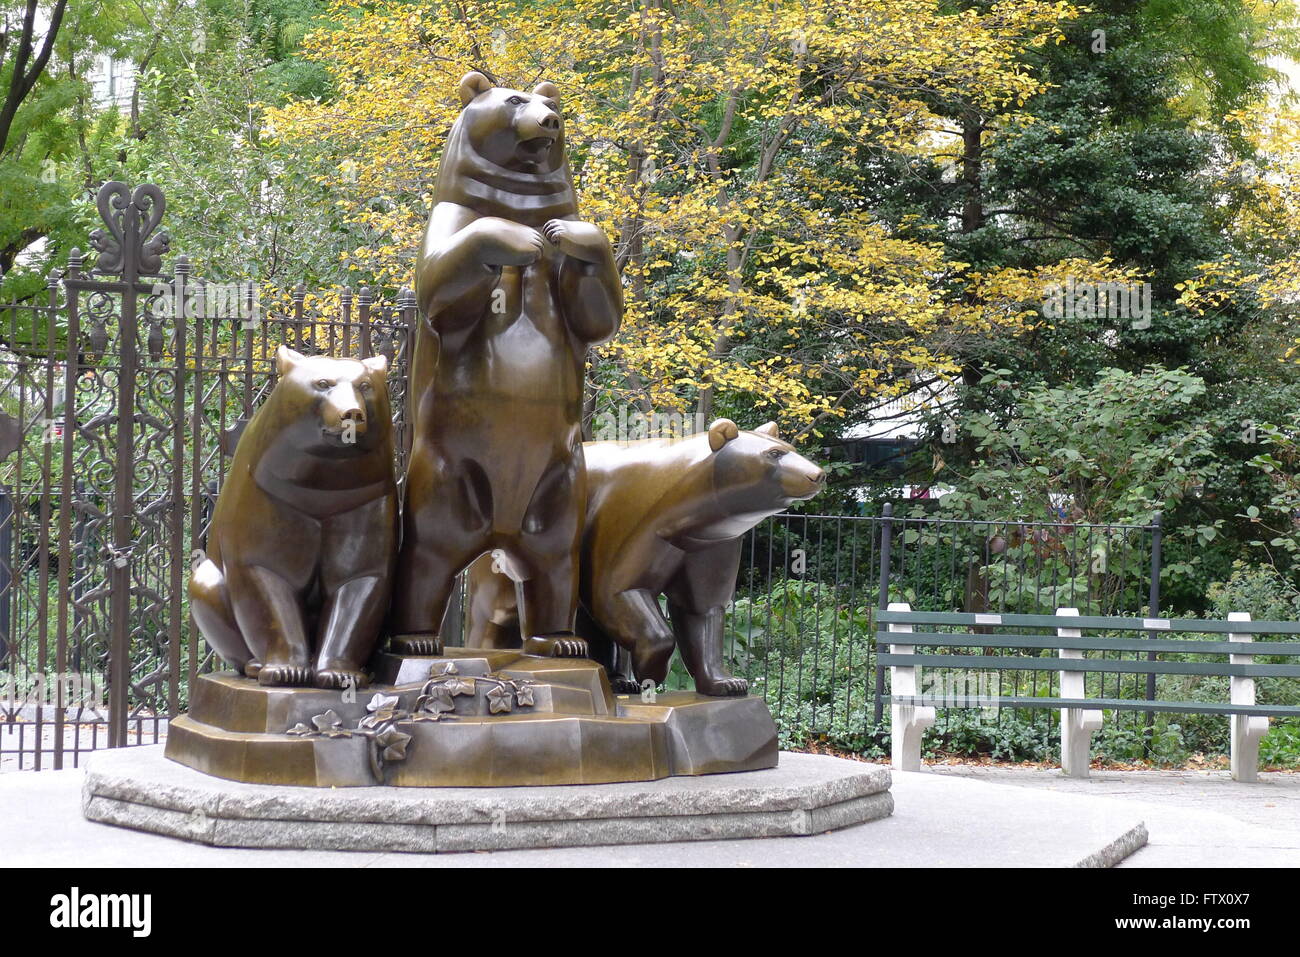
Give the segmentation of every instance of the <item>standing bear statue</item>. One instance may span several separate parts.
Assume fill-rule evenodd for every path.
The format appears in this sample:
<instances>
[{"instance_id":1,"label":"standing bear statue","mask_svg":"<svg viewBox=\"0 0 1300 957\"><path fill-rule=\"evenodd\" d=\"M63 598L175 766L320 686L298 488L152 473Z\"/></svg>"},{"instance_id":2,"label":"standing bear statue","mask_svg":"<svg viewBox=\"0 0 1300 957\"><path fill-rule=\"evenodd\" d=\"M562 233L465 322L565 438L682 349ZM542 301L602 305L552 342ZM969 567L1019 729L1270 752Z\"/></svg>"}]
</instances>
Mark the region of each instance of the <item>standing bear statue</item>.
<instances>
[{"instance_id":1,"label":"standing bear statue","mask_svg":"<svg viewBox=\"0 0 1300 957\"><path fill-rule=\"evenodd\" d=\"M313 685L326 688L360 687L368 683L365 667L381 634L396 550L397 496L393 465L392 423L386 383L386 359L382 356L362 360L307 357L282 346L277 353L279 380L240 438L211 520L205 555L198 555L189 584L191 612L206 641L232 666L265 685Z\"/></svg>"},{"instance_id":2,"label":"standing bear statue","mask_svg":"<svg viewBox=\"0 0 1300 957\"><path fill-rule=\"evenodd\" d=\"M587 493L580 431L587 350L617 333L623 314L622 286L609 241L599 227L580 220L565 151L564 124L556 86L543 82L528 92L494 86L482 73L470 72L459 86L463 109L449 133L415 275L416 298L423 317L416 332L410 376L413 440L406 482L402 540L390 620L393 650L413 654L440 654L439 628L457 574L486 551L495 553L521 583L524 650L532 655L584 657L587 644L574 635L578 580L577 560Z\"/></svg>"}]
</instances>

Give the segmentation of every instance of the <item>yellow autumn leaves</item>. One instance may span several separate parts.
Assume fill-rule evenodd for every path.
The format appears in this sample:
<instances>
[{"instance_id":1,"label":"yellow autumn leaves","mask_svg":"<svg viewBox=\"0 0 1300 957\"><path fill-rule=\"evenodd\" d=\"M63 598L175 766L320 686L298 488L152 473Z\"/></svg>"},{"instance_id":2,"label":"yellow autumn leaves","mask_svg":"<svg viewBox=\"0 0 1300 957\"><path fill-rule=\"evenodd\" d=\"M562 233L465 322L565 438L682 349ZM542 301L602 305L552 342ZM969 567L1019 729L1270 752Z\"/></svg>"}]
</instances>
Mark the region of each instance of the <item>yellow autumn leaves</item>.
<instances>
[{"instance_id":1,"label":"yellow autumn leaves","mask_svg":"<svg viewBox=\"0 0 1300 957\"><path fill-rule=\"evenodd\" d=\"M987 116L1013 115L1040 87L1022 63L1026 47L1060 39L1060 27L1079 13L1070 4L1021 0L953 13L934 0L854 0L813 6L787 0L713 0L677 3L583 0L521 4L472 0L416 6L397 0L380 0L363 8L339 2L325 28L306 40L306 53L334 76L336 95L327 102L302 101L268 112L268 128L285 143L326 144L332 158L316 175L343 219L372 239L347 257L360 282L392 288L408 284L444 138L458 110L457 81L470 69L483 70L503 85L528 88L544 78L559 86L583 217L601 225L613 240L629 295L624 331L601 352L597 375L606 396L662 411L753 405L797 430L838 412L847 396L882 396L904 389L910 376L954 371L945 342L1031 322L1044 277L1024 272L966 277L963 264L945 260L942 245L901 238L868 212L861 169L882 153L924 156L932 152L937 103L963 103Z\"/></svg>"}]
</instances>

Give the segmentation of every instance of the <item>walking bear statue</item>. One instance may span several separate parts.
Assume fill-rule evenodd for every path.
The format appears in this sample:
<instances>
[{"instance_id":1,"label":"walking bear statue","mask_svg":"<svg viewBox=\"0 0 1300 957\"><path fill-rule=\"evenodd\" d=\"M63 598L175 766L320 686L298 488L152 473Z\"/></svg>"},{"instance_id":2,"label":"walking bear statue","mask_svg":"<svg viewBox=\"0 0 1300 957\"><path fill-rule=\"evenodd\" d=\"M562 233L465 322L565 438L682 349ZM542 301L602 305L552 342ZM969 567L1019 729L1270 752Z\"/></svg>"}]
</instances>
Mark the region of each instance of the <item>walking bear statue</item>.
<instances>
[{"instance_id":1,"label":"walking bear statue","mask_svg":"<svg viewBox=\"0 0 1300 957\"><path fill-rule=\"evenodd\" d=\"M593 638L612 642L630 653L635 679L610 672L615 690L632 691L639 680L664 681L674 648L678 649L699 693L718 696L746 694L747 681L730 675L722 664L723 612L733 595L741 557L741 536L763 519L822 490L826 473L779 438L774 422L743 432L729 419L719 419L706 432L680 439L590 442L585 447L589 492L581 559L581 602ZM516 584L490 555L479 559L471 568L467 646L505 648L518 646ZM660 595L667 597L668 619L660 611Z\"/></svg>"},{"instance_id":2,"label":"walking bear statue","mask_svg":"<svg viewBox=\"0 0 1300 957\"><path fill-rule=\"evenodd\" d=\"M207 642L232 666L265 685L314 685L330 689L368 684L365 666L379 638L387 606L396 546L397 496L393 468L392 424L383 356L361 360L307 357L281 346L276 355L280 379L241 436L212 518L205 555L198 555L189 584L192 615Z\"/></svg>"}]
</instances>

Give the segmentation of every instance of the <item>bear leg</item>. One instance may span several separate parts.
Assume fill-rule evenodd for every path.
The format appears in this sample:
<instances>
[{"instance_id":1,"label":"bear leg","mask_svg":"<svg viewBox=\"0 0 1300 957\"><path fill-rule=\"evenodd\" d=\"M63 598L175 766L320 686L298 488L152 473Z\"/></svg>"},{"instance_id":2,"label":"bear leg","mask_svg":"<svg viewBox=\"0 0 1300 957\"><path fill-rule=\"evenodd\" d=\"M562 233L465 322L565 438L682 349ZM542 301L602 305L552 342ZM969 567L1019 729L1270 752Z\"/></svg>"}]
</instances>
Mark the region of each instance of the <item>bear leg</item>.
<instances>
[{"instance_id":1,"label":"bear leg","mask_svg":"<svg viewBox=\"0 0 1300 957\"><path fill-rule=\"evenodd\" d=\"M515 582L503 573L494 570L494 558L489 554L485 554L472 563L466 572L467 584L465 646L474 648L505 649L519 648L521 644L518 622L518 600Z\"/></svg>"},{"instance_id":2,"label":"bear leg","mask_svg":"<svg viewBox=\"0 0 1300 957\"><path fill-rule=\"evenodd\" d=\"M368 575L345 582L329 595L322 610L314 679L318 688L360 688L370 684L364 667L378 640L386 608L388 595L384 578L379 575Z\"/></svg>"},{"instance_id":3,"label":"bear leg","mask_svg":"<svg viewBox=\"0 0 1300 957\"><path fill-rule=\"evenodd\" d=\"M588 653L587 641L574 635L578 585L575 562L567 558L557 558L550 567L539 571L531 577L519 583L520 601L519 611L521 635L527 635L522 645L525 654L549 657L586 657Z\"/></svg>"},{"instance_id":4,"label":"bear leg","mask_svg":"<svg viewBox=\"0 0 1300 957\"><path fill-rule=\"evenodd\" d=\"M444 514L408 497L406 509L424 508L424 513L417 520L407 519L405 535L397 563L389 618L390 646L395 653L424 655L443 653L439 632L458 573L485 549L486 543L481 540L475 545L460 541L455 548L447 548L448 543L418 525L437 525ZM446 516L445 526L450 529L454 524L451 516Z\"/></svg>"},{"instance_id":5,"label":"bear leg","mask_svg":"<svg viewBox=\"0 0 1300 957\"><path fill-rule=\"evenodd\" d=\"M243 673L254 657L239 629L232 610L225 578L220 568L208 557L195 568L190 579L189 590L191 612L202 636L218 655L237 671Z\"/></svg>"},{"instance_id":6,"label":"bear leg","mask_svg":"<svg viewBox=\"0 0 1300 957\"><path fill-rule=\"evenodd\" d=\"M610 596L598 602L594 616L601 629L631 655L634 676L640 680L651 679L656 685L665 681L675 644L673 632L661 613L656 595L644 589L633 589Z\"/></svg>"},{"instance_id":7,"label":"bear leg","mask_svg":"<svg viewBox=\"0 0 1300 957\"><path fill-rule=\"evenodd\" d=\"M690 611L669 599L668 603L671 625L685 664L695 683L696 691L701 694L713 696L738 696L748 693L748 680L730 675L723 667L722 656L724 609L720 606L714 606L703 612Z\"/></svg>"},{"instance_id":8,"label":"bear leg","mask_svg":"<svg viewBox=\"0 0 1300 957\"><path fill-rule=\"evenodd\" d=\"M262 566L249 566L233 570L229 578L229 591L235 618L242 634L250 636L249 645L254 657L263 663L256 678L261 685L284 686L302 686L312 684L312 653L305 626L303 606L292 586L281 576Z\"/></svg>"}]
</instances>

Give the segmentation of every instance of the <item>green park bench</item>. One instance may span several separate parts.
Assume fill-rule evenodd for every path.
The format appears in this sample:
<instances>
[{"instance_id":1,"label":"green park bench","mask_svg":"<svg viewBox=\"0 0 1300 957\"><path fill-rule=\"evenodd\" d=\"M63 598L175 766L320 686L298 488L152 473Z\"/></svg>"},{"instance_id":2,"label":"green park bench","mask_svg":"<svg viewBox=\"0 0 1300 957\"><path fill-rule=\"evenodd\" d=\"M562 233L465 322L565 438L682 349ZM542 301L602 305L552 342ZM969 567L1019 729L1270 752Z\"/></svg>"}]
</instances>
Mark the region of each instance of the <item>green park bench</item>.
<instances>
[{"instance_id":1,"label":"green park bench","mask_svg":"<svg viewBox=\"0 0 1300 957\"><path fill-rule=\"evenodd\" d=\"M1238 781L1257 781L1259 741L1267 731L1270 716L1300 716L1300 706L1256 704L1255 677L1300 678L1300 664L1255 664L1255 656L1300 656L1300 641L1254 641L1257 636L1300 636L1300 622L1251 621L1247 613L1232 613L1227 621L1208 620L1081 616L1075 608L1058 608L1055 615L994 614L912 611L908 603L892 603L878 614L878 664L891 670L892 766L898 770L919 770L922 731L934 723L937 707L1061 709L1061 759L1064 772L1075 777L1088 776L1091 733L1101 727L1104 712L1125 710L1227 715L1231 725L1231 776ZM1229 676L1229 701L1215 702L1086 697L1085 678L1088 673ZM922 669L927 667L959 672L1060 671L1059 697L985 695L951 691L924 689ZM1101 652L1147 653L1140 660L1088 656ZM1163 660L1162 655L1203 656L1225 660ZM1023 649L1030 654L987 654L987 649ZM955 648L976 649L970 653L950 653Z\"/></svg>"}]
</instances>

